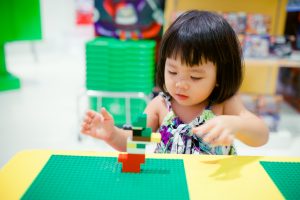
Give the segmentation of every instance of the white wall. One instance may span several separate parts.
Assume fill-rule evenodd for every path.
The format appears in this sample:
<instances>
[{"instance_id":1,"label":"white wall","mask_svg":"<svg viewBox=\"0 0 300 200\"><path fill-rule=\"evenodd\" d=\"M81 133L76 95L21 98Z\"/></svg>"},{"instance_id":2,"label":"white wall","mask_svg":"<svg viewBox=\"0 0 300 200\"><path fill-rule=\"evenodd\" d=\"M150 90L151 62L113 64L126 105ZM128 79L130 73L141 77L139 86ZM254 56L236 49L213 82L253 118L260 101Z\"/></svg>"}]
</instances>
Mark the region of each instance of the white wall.
<instances>
[{"instance_id":1,"label":"white wall","mask_svg":"<svg viewBox=\"0 0 300 200\"><path fill-rule=\"evenodd\" d=\"M41 11L42 25L43 39L47 41L58 41L64 38L64 36L75 28L75 0L40 0Z\"/></svg>"}]
</instances>

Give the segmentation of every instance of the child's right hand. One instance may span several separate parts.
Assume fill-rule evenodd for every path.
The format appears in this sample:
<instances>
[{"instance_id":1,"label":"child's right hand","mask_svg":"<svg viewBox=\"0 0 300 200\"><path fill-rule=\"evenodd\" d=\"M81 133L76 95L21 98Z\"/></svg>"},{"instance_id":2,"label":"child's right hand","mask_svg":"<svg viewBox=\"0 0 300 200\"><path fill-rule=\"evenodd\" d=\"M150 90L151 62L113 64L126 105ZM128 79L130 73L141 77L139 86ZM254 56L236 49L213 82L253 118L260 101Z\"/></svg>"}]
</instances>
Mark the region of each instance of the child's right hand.
<instances>
[{"instance_id":1,"label":"child's right hand","mask_svg":"<svg viewBox=\"0 0 300 200\"><path fill-rule=\"evenodd\" d=\"M112 140L115 128L114 124L114 120L112 116L105 108L101 108L100 112L99 113L92 110L89 110L86 114L85 118L82 124L82 128L81 131L82 133L105 141L108 142Z\"/></svg>"}]
</instances>

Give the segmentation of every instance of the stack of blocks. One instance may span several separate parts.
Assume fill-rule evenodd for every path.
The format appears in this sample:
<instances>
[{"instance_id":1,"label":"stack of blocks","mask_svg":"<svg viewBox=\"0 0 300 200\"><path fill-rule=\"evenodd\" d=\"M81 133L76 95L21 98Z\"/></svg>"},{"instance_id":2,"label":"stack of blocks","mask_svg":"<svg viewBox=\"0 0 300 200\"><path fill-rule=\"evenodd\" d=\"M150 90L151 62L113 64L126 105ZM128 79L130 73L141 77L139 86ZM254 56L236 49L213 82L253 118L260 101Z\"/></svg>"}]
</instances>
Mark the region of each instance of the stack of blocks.
<instances>
[{"instance_id":1,"label":"stack of blocks","mask_svg":"<svg viewBox=\"0 0 300 200\"><path fill-rule=\"evenodd\" d=\"M86 86L87 90L98 91L102 91L122 93L137 93L141 92L147 95L151 93L154 86L155 66L155 52L156 42L153 40L139 40L135 41L131 40L122 41L114 38L102 37L98 37L86 43ZM105 107L114 117L116 125L121 126L125 123L129 123L126 119L126 112L130 112L131 116L130 121L134 121L139 114L145 109L146 105L145 100L137 98L130 98L129 103L129 108L126 108L126 101L125 96L123 97L117 98L113 96L109 97L101 97L101 104L98 97L90 97L90 108L98 112L99 107Z\"/></svg>"},{"instance_id":2,"label":"stack of blocks","mask_svg":"<svg viewBox=\"0 0 300 200\"><path fill-rule=\"evenodd\" d=\"M142 92L146 94L150 94L154 86L155 66L155 49L156 43L154 40L122 41L114 38L98 37L86 43L86 88L89 90L116 92Z\"/></svg>"},{"instance_id":3,"label":"stack of blocks","mask_svg":"<svg viewBox=\"0 0 300 200\"><path fill-rule=\"evenodd\" d=\"M127 153L125 154L120 154L117 161L122 162L122 172L130 172L139 173L140 171L140 164L145 163L145 154L146 144L152 142L160 143L161 139L161 135L158 133L152 133L152 129L146 126L147 119L147 115L142 113L132 125L132 127L128 128L133 131L133 135L132 137L128 137L127 142Z\"/></svg>"}]
</instances>

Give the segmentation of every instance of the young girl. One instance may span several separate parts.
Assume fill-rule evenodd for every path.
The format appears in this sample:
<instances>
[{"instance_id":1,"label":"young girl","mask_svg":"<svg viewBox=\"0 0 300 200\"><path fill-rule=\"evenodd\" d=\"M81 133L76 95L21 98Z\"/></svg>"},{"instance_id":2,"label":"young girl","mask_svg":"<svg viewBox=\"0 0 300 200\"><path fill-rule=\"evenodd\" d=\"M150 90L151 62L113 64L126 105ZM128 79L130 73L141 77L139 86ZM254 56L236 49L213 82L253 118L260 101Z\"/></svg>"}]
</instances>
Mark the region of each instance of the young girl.
<instances>
[{"instance_id":1,"label":"young girl","mask_svg":"<svg viewBox=\"0 0 300 200\"><path fill-rule=\"evenodd\" d=\"M250 146L260 146L266 143L268 139L268 129L263 121L247 110L243 105L237 92L242 81L242 54L238 40L233 30L223 17L210 12L193 10L180 15L169 28L164 35L160 47L160 55L157 67L157 84L163 92L152 100L144 111L147 115L147 126L161 133L162 140L157 146L155 152L160 153L203 154L220 154L225 155L236 154L233 144L235 138ZM100 112L88 111L82 126L82 133L104 140L117 150L126 151L126 145L127 137L131 136L133 132L115 127L113 118L103 107Z\"/></svg>"}]
</instances>

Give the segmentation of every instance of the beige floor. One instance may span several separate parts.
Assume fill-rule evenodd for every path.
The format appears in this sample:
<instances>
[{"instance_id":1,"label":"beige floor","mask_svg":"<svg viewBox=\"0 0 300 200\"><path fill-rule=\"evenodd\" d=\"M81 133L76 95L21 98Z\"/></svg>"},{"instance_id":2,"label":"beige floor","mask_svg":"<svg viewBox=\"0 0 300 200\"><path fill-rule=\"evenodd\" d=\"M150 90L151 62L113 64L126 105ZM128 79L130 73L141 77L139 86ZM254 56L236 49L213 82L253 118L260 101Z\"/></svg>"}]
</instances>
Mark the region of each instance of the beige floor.
<instances>
[{"instance_id":1,"label":"beige floor","mask_svg":"<svg viewBox=\"0 0 300 200\"><path fill-rule=\"evenodd\" d=\"M19 42L6 45L7 64L8 70L22 79L22 86L20 90L0 92L0 168L19 151L30 149L51 149L105 151L113 151L113 149L102 142L89 138L85 138L81 141L78 141L79 125L79 119L77 110L78 106L78 97L84 90L85 59L84 54L84 43L90 38L78 36L78 34L68 38L62 42L55 43L37 42L33 44L28 42ZM240 155L300 156L300 115L295 112L289 105L283 103L279 132L272 133L268 144L259 148L251 148L244 145L237 141L236 144Z\"/></svg>"}]
</instances>

